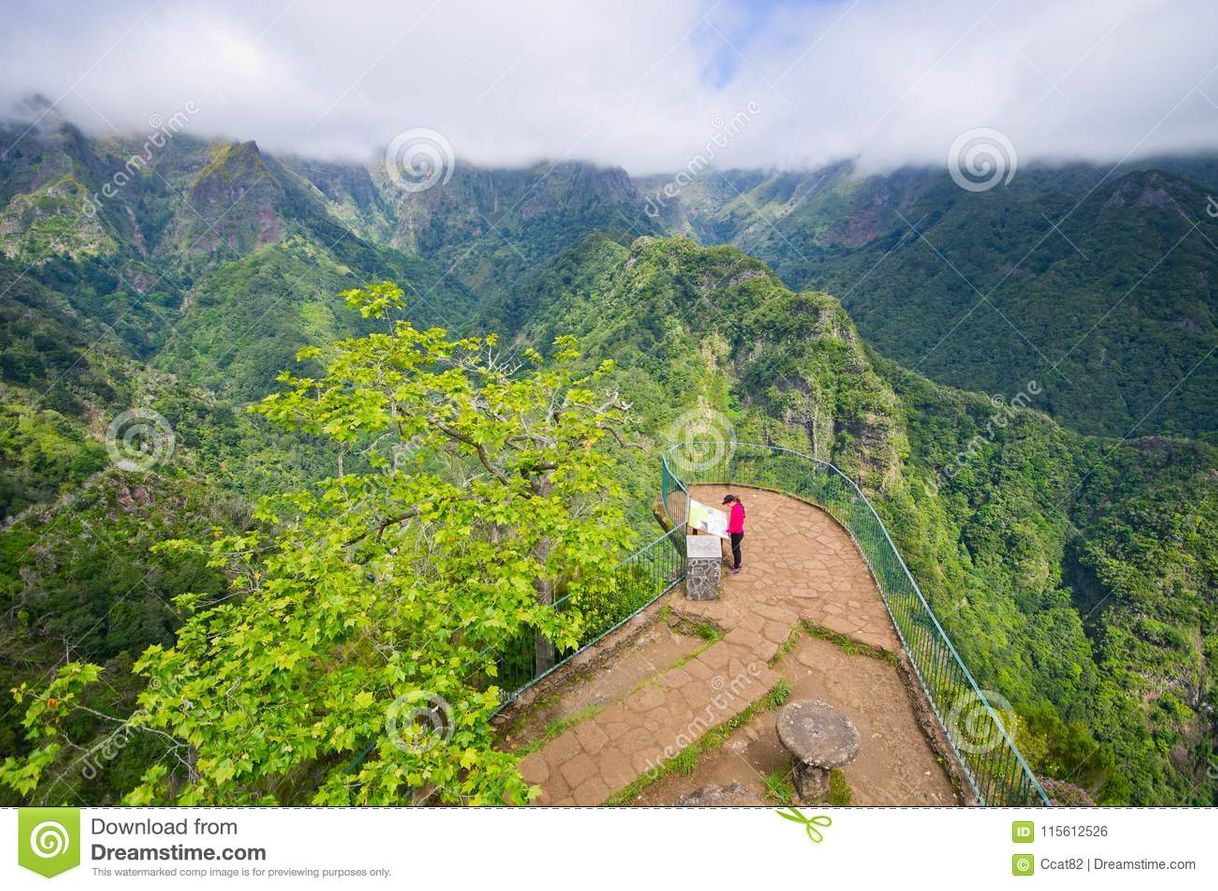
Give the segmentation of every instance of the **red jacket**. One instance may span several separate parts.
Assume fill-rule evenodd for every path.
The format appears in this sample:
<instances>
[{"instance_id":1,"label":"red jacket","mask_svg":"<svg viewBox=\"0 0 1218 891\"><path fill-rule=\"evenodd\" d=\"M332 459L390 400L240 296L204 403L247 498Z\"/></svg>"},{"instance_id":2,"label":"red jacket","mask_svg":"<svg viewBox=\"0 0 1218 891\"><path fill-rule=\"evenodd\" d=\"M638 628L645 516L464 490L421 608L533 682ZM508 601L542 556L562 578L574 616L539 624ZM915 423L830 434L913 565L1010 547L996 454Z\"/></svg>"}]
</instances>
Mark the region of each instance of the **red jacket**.
<instances>
[{"instance_id":1,"label":"red jacket","mask_svg":"<svg viewBox=\"0 0 1218 891\"><path fill-rule=\"evenodd\" d=\"M730 509L729 520L727 530L729 534L734 533L744 533L745 510L740 502L733 502Z\"/></svg>"}]
</instances>

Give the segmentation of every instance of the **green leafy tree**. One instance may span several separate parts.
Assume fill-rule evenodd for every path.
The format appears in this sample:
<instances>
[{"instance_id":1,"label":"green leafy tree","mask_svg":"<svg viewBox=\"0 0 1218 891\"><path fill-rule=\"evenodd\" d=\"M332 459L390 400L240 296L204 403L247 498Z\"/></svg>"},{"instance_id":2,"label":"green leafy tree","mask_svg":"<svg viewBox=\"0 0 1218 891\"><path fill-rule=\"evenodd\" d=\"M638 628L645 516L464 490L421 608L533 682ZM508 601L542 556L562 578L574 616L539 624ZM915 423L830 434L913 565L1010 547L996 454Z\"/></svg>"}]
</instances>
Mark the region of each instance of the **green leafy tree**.
<instances>
[{"instance_id":1,"label":"green leafy tree","mask_svg":"<svg viewBox=\"0 0 1218 891\"><path fill-rule=\"evenodd\" d=\"M270 421L334 439L364 472L340 472L316 489L263 499L255 532L217 536L212 543L169 541L162 548L185 556L201 553L231 575L225 596L185 595L176 603L188 616L173 646L150 646L134 668L149 681L126 728L161 739L165 757L145 771L124 799L131 804L366 803L523 803L530 796L510 754L493 750L489 719L499 705L498 660L510 647L536 638L539 669L581 641L583 610L612 593L611 571L631 537L621 514L616 452L629 407L605 385L613 363L578 373L574 343L559 337L549 364L531 348L516 359L499 354L495 337L449 340L442 329L420 331L401 320L379 333L300 353L326 367L321 377L280 376L285 389L253 407ZM29 703L25 724L36 745L28 759L5 761L0 778L25 795L83 754L59 730L99 671L96 666L69 664L42 693L18 691ZM367 317L383 318L403 304L402 290L385 283L343 295Z\"/></svg>"}]
</instances>

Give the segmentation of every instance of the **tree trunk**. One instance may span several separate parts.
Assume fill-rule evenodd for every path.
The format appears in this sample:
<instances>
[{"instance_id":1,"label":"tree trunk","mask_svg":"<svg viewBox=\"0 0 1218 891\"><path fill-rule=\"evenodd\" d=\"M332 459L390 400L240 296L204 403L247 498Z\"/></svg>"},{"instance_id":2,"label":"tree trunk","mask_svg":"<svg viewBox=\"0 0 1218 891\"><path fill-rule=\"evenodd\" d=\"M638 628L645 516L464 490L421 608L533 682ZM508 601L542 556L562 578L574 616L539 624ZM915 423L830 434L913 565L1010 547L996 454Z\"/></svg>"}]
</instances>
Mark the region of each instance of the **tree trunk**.
<instances>
[{"instance_id":1,"label":"tree trunk","mask_svg":"<svg viewBox=\"0 0 1218 891\"><path fill-rule=\"evenodd\" d=\"M535 633L534 661L535 667L535 676L539 677L554 666L557 660L556 650L553 644L539 633Z\"/></svg>"},{"instance_id":2,"label":"tree trunk","mask_svg":"<svg viewBox=\"0 0 1218 891\"><path fill-rule=\"evenodd\" d=\"M539 632L534 632L534 672L535 676L539 676L553 667L556 661L556 651L554 645ZM538 601L545 604L553 604L554 600L552 583L548 579L537 578L534 583ZM534 549L534 555L539 565L543 565L548 557L550 549L549 541L542 540Z\"/></svg>"},{"instance_id":3,"label":"tree trunk","mask_svg":"<svg viewBox=\"0 0 1218 891\"><path fill-rule=\"evenodd\" d=\"M554 604L553 583L544 576L544 569L551 550L551 542L543 537L534 548L534 558L540 571L534 583L538 601L544 604ZM534 638L534 673L536 678L553 667L557 660L555 645L541 634L535 631ZM549 494L551 486L549 476L548 473L534 482L533 487L539 496Z\"/></svg>"}]
</instances>

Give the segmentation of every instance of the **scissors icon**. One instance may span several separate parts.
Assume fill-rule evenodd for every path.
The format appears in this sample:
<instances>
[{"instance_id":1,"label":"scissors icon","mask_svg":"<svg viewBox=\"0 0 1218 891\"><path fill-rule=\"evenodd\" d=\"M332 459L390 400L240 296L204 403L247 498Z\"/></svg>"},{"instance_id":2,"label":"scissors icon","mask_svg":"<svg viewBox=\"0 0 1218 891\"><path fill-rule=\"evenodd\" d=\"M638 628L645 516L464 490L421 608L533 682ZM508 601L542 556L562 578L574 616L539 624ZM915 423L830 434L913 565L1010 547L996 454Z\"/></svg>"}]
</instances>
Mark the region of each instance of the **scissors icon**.
<instances>
[{"instance_id":1,"label":"scissors icon","mask_svg":"<svg viewBox=\"0 0 1218 891\"><path fill-rule=\"evenodd\" d=\"M826 815L806 816L794 807L789 807L785 813L781 808L777 812L780 817L804 825L807 836L814 843L821 843L825 837L818 827L826 828L832 825L832 819Z\"/></svg>"}]
</instances>

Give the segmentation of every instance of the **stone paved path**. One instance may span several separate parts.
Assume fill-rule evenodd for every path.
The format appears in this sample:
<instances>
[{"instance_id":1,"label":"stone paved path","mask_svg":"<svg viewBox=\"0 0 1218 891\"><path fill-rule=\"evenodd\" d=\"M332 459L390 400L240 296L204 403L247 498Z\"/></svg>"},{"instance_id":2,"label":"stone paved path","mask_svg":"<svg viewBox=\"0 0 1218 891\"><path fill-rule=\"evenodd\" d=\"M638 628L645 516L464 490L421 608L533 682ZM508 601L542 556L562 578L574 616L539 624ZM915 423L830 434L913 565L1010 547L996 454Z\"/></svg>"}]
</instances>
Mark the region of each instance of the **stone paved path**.
<instances>
[{"instance_id":1,"label":"stone paved path","mask_svg":"<svg viewBox=\"0 0 1218 891\"><path fill-rule=\"evenodd\" d=\"M693 496L702 502L718 505L729 490L738 493L745 505L747 515L742 574L726 577L723 596L719 601L687 602L679 591L670 596L675 607L688 614L702 615L734 633L736 639L765 651L770 643L784 641L797 619L805 619L878 648L899 652L901 645L868 569L851 538L828 514L796 499L760 490L707 486L694 488ZM769 659L772 649L761 658Z\"/></svg>"},{"instance_id":2,"label":"stone paved path","mask_svg":"<svg viewBox=\"0 0 1218 891\"><path fill-rule=\"evenodd\" d=\"M870 806L954 806L960 803L935 752L927 743L908 700L907 689L899 674L886 662L864 653L848 653L829 641L803 635L794 650L774 667L791 684L791 699L819 699L830 703L850 717L862 738L858 758L841 770L855 805ZM777 739L775 715L771 712L732 732L721 747L704 755L692 773L673 772L646 790L631 804L668 806L677 804L685 796L708 785L725 786L739 783L763 800L769 795L766 777L785 776L789 781L790 755Z\"/></svg>"},{"instance_id":3,"label":"stone paved path","mask_svg":"<svg viewBox=\"0 0 1218 891\"><path fill-rule=\"evenodd\" d=\"M590 718L575 725L520 762L525 780L542 788L537 804L595 805L676 754L711 728L730 719L772 688L781 677L766 664L803 618L872 646L898 652L899 641L868 571L849 535L821 511L788 496L737 487L748 514L744 544L744 572L725 579L721 601L687 602L680 587L669 595L669 604L676 612L713 621L727 634L700 654L649 679L632 692ZM718 505L726 487L695 487L694 498Z\"/></svg>"}]
</instances>

